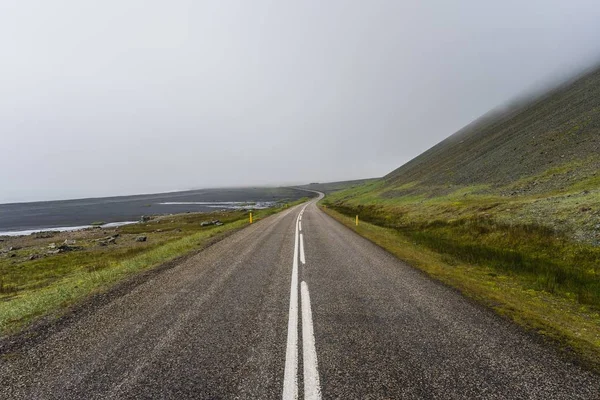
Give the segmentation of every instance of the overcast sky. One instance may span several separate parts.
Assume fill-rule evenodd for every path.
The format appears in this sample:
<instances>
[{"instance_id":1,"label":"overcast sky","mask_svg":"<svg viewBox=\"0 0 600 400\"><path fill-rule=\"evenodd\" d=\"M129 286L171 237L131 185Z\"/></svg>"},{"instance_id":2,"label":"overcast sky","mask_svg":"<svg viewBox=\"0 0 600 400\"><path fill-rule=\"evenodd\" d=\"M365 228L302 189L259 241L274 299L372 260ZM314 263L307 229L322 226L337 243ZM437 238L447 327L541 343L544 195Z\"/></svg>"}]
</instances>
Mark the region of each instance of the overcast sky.
<instances>
[{"instance_id":1,"label":"overcast sky","mask_svg":"<svg viewBox=\"0 0 600 400\"><path fill-rule=\"evenodd\" d=\"M497 105L589 66L600 58L600 4L597 0L411 1L304 1L147 0L59 1L0 0L0 202L52 199L155 192L193 188L341 180L385 175Z\"/></svg>"}]
</instances>

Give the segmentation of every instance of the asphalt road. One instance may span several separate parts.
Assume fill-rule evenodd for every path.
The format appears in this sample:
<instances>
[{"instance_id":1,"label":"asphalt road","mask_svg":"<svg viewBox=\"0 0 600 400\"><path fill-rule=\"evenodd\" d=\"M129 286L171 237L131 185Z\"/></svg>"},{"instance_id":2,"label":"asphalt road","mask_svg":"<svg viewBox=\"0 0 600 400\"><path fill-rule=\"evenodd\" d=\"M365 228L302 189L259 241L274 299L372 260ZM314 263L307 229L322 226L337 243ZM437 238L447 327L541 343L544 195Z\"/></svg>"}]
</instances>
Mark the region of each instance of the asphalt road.
<instances>
[{"instance_id":1,"label":"asphalt road","mask_svg":"<svg viewBox=\"0 0 600 400\"><path fill-rule=\"evenodd\" d=\"M311 202L260 221L148 280L124 294L116 295L92 312L79 314L37 340L0 355L0 399L187 399L277 399L282 398L371 399L600 399L600 378L565 360L556 350L445 286L438 284L326 216Z\"/></svg>"}]
</instances>

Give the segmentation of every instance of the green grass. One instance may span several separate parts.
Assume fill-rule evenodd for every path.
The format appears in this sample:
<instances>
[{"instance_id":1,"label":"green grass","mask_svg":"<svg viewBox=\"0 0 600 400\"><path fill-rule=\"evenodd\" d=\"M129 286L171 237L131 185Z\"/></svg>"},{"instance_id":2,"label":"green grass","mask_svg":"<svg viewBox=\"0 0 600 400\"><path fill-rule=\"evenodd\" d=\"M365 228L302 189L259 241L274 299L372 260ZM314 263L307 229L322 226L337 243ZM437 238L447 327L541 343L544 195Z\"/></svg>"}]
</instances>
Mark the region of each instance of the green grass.
<instances>
[{"instance_id":1,"label":"green grass","mask_svg":"<svg viewBox=\"0 0 600 400\"><path fill-rule=\"evenodd\" d=\"M582 243L575 242L547 227L533 224L506 224L497 222L489 218L473 217L463 217L451 220L412 221L404 214L392 214L386 207L366 206L353 207L334 203L328 206L348 216L359 214L361 219L385 227L395 229L418 244L432 250L471 264L489 266L501 272L519 276L522 281L527 283L528 288L546 291L553 294L574 298L580 303L600 309L600 248Z\"/></svg>"},{"instance_id":2,"label":"green grass","mask_svg":"<svg viewBox=\"0 0 600 400\"><path fill-rule=\"evenodd\" d=\"M118 246L99 247L95 241L77 241L85 249L81 251L65 253L33 260L25 258L34 250L25 248L18 251L19 261L7 258L0 260L0 335L14 334L42 316L61 316L64 311L92 294L105 291L115 284L137 273L151 269L183 255L202 248L209 242L248 225L248 216L246 212L235 212L202 214L198 213L166 217L143 224L130 225L119 228ZM291 206L306 201L305 197L295 202L263 210L254 210L252 219L256 222ZM218 219L225 223L221 226L200 227L200 221ZM142 233L148 236L148 242L135 243L135 237Z\"/></svg>"},{"instance_id":3,"label":"green grass","mask_svg":"<svg viewBox=\"0 0 600 400\"><path fill-rule=\"evenodd\" d=\"M403 259L488 305L527 328L531 328L576 351L585 360L596 367L600 365L600 184L591 165L597 165L597 156L578 162L569 162L536 175L504 186L480 185L463 186L457 185L434 186L416 182L394 185L382 180L329 195L323 201L327 211L349 224L357 214L364 223L357 228L359 232Z\"/></svg>"}]
</instances>

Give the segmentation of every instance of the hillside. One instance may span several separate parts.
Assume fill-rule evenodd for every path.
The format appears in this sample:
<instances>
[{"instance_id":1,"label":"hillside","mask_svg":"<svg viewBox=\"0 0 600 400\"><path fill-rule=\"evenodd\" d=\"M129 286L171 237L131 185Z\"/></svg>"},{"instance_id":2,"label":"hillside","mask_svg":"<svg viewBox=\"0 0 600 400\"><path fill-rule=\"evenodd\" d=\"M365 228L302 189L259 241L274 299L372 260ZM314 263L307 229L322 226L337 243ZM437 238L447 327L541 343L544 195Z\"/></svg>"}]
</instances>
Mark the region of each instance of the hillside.
<instances>
[{"instance_id":1,"label":"hillside","mask_svg":"<svg viewBox=\"0 0 600 400\"><path fill-rule=\"evenodd\" d=\"M393 253L437 278L488 305L526 327L541 332L574 350L600 369L600 68L528 102L484 116L381 179L330 194L323 203L328 213ZM364 223L355 227L355 215Z\"/></svg>"},{"instance_id":2,"label":"hillside","mask_svg":"<svg viewBox=\"0 0 600 400\"><path fill-rule=\"evenodd\" d=\"M381 179L356 188L337 193L333 199L343 200L347 204L359 203L404 207L402 213L411 212L411 218L424 222L434 219L448 220L463 217L487 217L506 224L539 225L565 235L571 239L600 247L600 68L529 103L498 113L491 113L469 125ZM438 206L445 202L445 207Z\"/></svg>"},{"instance_id":3,"label":"hillside","mask_svg":"<svg viewBox=\"0 0 600 400\"><path fill-rule=\"evenodd\" d=\"M469 125L432 148L384 177L387 186L396 186L417 181L422 185L430 186L441 185L471 185L475 184L506 185L527 177L535 176L562 165L586 163L585 167L567 182L592 177L600 166L598 158L600 152L600 68L571 83L560 87L530 103L485 117ZM545 189L564 188L549 182Z\"/></svg>"}]
</instances>

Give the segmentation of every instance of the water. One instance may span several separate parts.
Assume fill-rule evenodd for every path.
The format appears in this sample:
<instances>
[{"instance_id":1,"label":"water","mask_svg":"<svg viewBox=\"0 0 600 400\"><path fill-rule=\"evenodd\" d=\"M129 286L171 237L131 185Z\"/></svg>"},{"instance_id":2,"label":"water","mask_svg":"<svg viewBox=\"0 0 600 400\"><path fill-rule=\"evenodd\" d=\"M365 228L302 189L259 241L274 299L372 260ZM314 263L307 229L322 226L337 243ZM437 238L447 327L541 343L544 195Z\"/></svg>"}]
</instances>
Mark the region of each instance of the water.
<instances>
[{"instance_id":1,"label":"water","mask_svg":"<svg viewBox=\"0 0 600 400\"><path fill-rule=\"evenodd\" d=\"M105 228L111 228L128 225L135 224L139 221L125 221L121 222L108 223L101 225L86 225L76 226L54 227L49 227L26 230L8 231L0 231L0 236L19 236L28 235L39 232L65 232L74 231L96 227Z\"/></svg>"},{"instance_id":2,"label":"water","mask_svg":"<svg viewBox=\"0 0 600 400\"><path fill-rule=\"evenodd\" d=\"M0 204L0 235L30 234L35 232L49 230L75 230L89 227L95 222L126 224L140 219L142 215L159 215L190 212L209 212L222 209L231 210L245 208L257 209L270 207L279 201L293 201L311 194L301 190L289 188L236 188L234 189L208 189L180 192L116 197L25 203Z\"/></svg>"}]
</instances>

